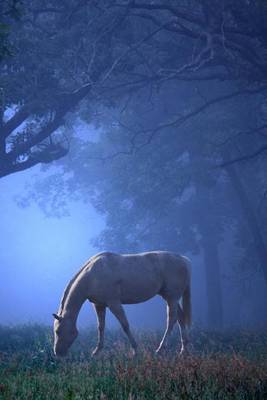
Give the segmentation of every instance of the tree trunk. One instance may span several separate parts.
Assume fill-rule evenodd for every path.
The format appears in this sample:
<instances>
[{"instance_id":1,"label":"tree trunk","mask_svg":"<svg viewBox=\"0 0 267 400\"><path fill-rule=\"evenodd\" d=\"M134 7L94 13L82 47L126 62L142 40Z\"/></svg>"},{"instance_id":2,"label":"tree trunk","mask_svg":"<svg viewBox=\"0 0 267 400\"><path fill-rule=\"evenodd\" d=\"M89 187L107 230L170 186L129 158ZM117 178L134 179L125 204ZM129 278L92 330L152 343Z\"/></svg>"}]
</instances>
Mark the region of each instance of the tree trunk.
<instances>
[{"instance_id":1,"label":"tree trunk","mask_svg":"<svg viewBox=\"0 0 267 400\"><path fill-rule=\"evenodd\" d=\"M221 329L223 325L223 317L222 294L219 257L218 250L218 245L216 240L211 233L205 232L205 228L199 226L199 230L203 237L202 238L201 243L204 253L204 259L206 274L206 282L207 304L207 318L208 326L214 329Z\"/></svg>"},{"instance_id":2,"label":"tree trunk","mask_svg":"<svg viewBox=\"0 0 267 400\"><path fill-rule=\"evenodd\" d=\"M202 164L203 161L200 155L196 150L192 148L190 155L192 163L192 179L196 190L194 207L195 217L195 222L197 225L197 230L201 237L200 244L203 250L204 263L206 275L205 283L206 281L207 318L208 326L213 329L221 329L223 325L223 307L221 282L220 265L218 250L218 245L221 239L219 226L220 222L217 215L217 210L213 206L213 188L209 187L207 184L205 173L203 170L204 167L199 168Z\"/></svg>"},{"instance_id":3,"label":"tree trunk","mask_svg":"<svg viewBox=\"0 0 267 400\"><path fill-rule=\"evenodd\" d=\"M263 238L257 218L244 187L243 187L242 183L237 174L235 167L232 165L225 168L239 200L245 218L247 222L253 238L259 261L264 277L267 286L267 249L265 244Z\"/></svg>"},{"instance_id":4,"label":"tree trunk","mask_svg":"<svg viewBox=\"0 0 267 400\"><path fill-rule=\"evenodd\" d=\"M218 249L218 245L220 241L220 236L218 226L219 222L217 219L216 210L213 210L213 206L212 189L203 186L199 179L195 179L196 193L196 220L198 232L201 236L200 244L203 250L204 262L206 274L207 311L207 318L208 326L213 329L221 329L223 325L223 306L220 267L220 263Z\"/></svg>"}]
</instances>

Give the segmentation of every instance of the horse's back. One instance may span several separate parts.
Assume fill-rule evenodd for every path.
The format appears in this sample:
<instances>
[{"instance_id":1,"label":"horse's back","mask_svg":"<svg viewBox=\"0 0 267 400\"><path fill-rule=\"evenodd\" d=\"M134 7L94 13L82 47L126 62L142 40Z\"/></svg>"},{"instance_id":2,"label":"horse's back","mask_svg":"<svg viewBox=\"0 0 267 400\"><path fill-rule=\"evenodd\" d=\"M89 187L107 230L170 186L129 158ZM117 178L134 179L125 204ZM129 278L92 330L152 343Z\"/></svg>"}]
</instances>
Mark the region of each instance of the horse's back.
<instances>
[{"instance_id":1,"label":"horse's back","mask_svg":"<svg viewBox=\"0 0 267 400\"><path fill-rule=\"evenodd\" d=\"M114 279L124 279L128 281L136 282L154 276L159 280L163 280L166 284L171 281L175 282L182 279L188 280L190 276L190 260L186 257L175 253L164 251L152 251L133 254L121 254L109 252L100 253L91 258L92 262L90 268L95 270L97 274L102 275L104 274L108 277L114 277Z\"/></svg>"},{"instance_id":2,"label":"horse's back","mask_svg":"<svg viewBox=\"0 0 267 400\"><path fill-rule=\"evenodd\" d=\"M90 269L91 280L95 282L95 288L96 294L101 293L105 294L105 290L109 297L113 295L120 296L121 303L128 304L142 302L147 300L153 297L157 294L166 295L173 293L176 297L178 292L182 294L183 289L186 285L188 278L188 270L186 261L183 257L174 253L159 251L154 251L145 253L129 254L120 254L107 252L98 254L92 258Z\"/></svg>"}]
</instances>

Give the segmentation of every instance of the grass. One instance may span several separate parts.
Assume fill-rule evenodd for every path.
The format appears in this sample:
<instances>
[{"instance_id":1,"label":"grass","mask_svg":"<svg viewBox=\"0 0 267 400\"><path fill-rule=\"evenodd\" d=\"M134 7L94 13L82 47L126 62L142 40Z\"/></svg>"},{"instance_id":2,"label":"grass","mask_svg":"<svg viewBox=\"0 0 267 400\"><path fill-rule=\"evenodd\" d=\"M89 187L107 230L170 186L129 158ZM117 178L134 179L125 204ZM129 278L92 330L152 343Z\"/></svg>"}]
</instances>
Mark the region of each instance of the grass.
<instances>
[{"instance_id":1,"label":"grass","mask_svg":"<svg viewBox=\"0 0 267 400\"><path fill-rule=\"evenodd\" d=\"M0 399L39 400L118 399L139 400L174 399L267 399L267 337L266 333L240 332L230 332L222 334L195 330L191 335L191 339L194 344L191 357L181 359L175 351L177 344L177 335L173 335L168 352L161 356L155 356L154 351L160 339L159 333L137 332L136 335L140 344L140 353L135 359L130 356L128 343L119 332L106 332L106 349L98 359L93 359L89 356L96 342L96 331L82 332L69 355L64 361L55 359L52 353L52 334L49 328L37 325L0 327Z\"/></svg>"}]
</instances>

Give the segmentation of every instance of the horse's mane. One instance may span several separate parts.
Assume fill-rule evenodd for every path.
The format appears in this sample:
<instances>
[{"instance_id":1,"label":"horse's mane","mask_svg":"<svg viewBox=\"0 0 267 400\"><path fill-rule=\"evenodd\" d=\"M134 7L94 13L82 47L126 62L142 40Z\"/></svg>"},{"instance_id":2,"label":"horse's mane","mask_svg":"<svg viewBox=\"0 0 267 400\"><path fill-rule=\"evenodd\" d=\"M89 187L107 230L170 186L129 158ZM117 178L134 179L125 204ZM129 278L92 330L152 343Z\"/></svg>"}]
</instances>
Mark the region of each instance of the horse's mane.
<instances>
[{"instance_id":1,"label":"horse's mane","mask_svg":"<svg viewBox=\"0 0 267 400\"><path fill-rule=\"evenodd\" d=\"M72 286L78 277L88 265L89 264L93 261L95 261L96 258L105 253L103 252L104 253L99 253L91 257L82 267L75 275L70 281L64 291L63 294L60 304L58 315L61 316L62 311L63 311L66 300Z\"/></svg>"},{"instance_id":2,"label":"horse's mane","mask_svg":"<svg viewBox=\"0 0 267 400\"><path fill-rule=\"evenodd\" d=\"M61 300L59 309L58 314L60 317L64 307L65 303L68 295L73 284L81 273L82 273L86 266L90 263L92 259L89 259L75 275L70 281L66 287L63 293L62 299Z\"/></svg>"}]
</instances>

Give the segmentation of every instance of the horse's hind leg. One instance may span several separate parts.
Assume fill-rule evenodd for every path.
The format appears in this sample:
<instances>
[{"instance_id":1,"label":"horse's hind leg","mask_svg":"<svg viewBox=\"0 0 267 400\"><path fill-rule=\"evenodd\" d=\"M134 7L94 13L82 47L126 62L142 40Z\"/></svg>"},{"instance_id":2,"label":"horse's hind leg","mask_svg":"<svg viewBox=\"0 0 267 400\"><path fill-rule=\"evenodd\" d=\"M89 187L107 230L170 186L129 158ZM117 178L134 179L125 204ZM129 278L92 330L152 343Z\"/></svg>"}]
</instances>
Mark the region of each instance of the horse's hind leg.
<instances>
[{"instance_id":1,"label":"horse's hind leg","mask_svg":"<svg viewBox=\"0 0 267 400\"><path fill-rule=\"evenodd\" d=\"M121 303L112 303L108 305L111 311L118 320L120 323L124 331L128 337L130 342L133 349L133 354L136 354L137 344L130 330L129 324L125 313Z\"/></svg>"},{"instance_id":2,"label":"horse's hind leg","mask_svg":"<svg viewBox=\"0 0 267 400\"><path fill-rule=\"evenodd\" d=\"M158 348L156 351L158 353L162 350L167 340L170 335L173 328L177 320L177 316L178 300L176 299L166 299L167 305L167 326L164 335Z\"/></svg>"},{"instance_id":3,"label":"horse's hind leg","mask_svg":"<svg viewBox=\"0 0 267 400\"><path fill-rule=\"evenodd\" d=\"M180 355L185 354L188 352L187 347L189 341L187 331L184 320L185 320L184 315L184 313L179 303L178 302L177 317L180 330L181 340L181 346Z\"/></svg>"},{"instance_id":4,"label":"horse's hind leg","mask_svg":"<svg viewBox=\"0 0 267 400\"><path fill-rule=\"evenodd\" d=\"M96 355L103 347L104 341L104 335L105 323L106 307L102 305L96 304L94 304L94 307L96 312L98 323L98 340L97 345L93 352L92 351L92 355Z\"/></svg>"}]
</instances>

